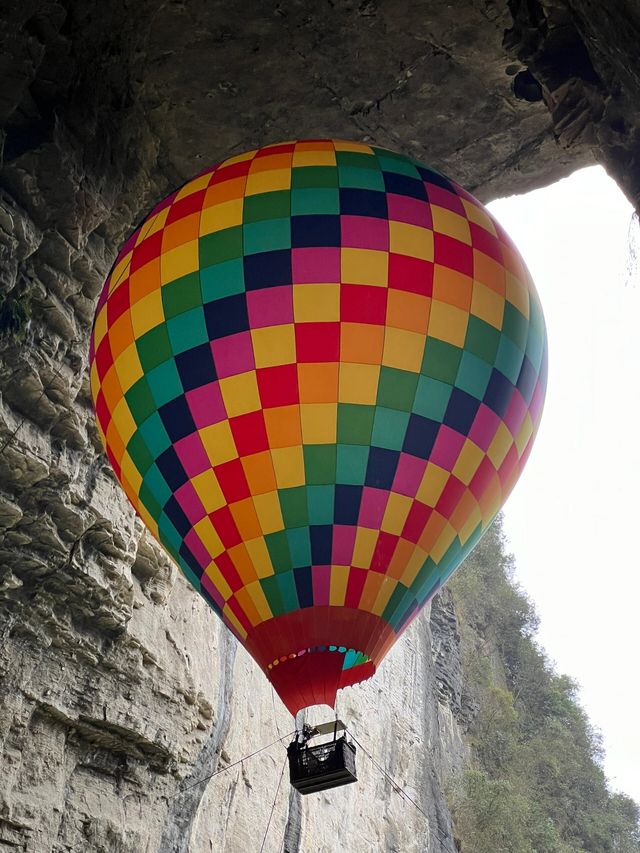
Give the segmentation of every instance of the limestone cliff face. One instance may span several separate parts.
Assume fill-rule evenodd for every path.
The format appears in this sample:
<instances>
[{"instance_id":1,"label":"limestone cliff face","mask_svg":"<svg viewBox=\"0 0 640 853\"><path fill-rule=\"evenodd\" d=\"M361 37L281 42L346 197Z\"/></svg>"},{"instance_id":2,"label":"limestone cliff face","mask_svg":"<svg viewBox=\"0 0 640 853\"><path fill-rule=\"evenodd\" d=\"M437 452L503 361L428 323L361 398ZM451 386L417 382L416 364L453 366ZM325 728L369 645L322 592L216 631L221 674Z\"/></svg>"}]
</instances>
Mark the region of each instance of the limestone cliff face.
<instances>
[{"instance_id":1,"label":"limestone cliff face","mask_svg":"<svg viewBox=\"0 0 640 853\"><path fill-rule=\"evenodd\" d=\"M97 295L120 241L150 204L178 182L217 157L290 136L338 135L366 139L414 154L452 174L483 198L537 187L596 157L609 165L633 199L638 199L636 80L630 60L636 40L614 38L615 26L598 4L469 0L453 5L442 2L212 2L23 0L3 3L0 24L0 118L2 150L0 186L0 848L34 853L94 851L168 853L259 850L284 759L283 747L275 747L200 786L187 787L294 728L291 720L255 666L144 532L113 478L94 430L87 376L88 333ZM445 592L405 635L374 680L339 697L339 713L428 816L401 800L361 754L359 785L303 800L281 784L265 851L449 851L455 848L442 787L469 758L463 735L474 710L464 706L456 614ZM580 63L562 63L554 49L559 32L580 56Z\"/></svg>"}]
</instances>

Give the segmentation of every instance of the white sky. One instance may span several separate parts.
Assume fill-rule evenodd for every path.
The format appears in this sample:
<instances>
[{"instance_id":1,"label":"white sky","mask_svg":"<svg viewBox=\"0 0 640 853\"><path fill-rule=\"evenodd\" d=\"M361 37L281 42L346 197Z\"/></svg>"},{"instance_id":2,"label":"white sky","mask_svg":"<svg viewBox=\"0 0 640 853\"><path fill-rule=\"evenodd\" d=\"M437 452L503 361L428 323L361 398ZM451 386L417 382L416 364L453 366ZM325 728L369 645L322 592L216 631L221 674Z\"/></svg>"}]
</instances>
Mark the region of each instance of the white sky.
<instances>
[{"instance_id":1,"label":"white sky","mask_svg":"<svg viewBox=\"0 0 640 853\"><path fill-rule=\"evenodd\" d=\"M604 767L612 787L640 801L640 690L639 641L640 565L636 535L640 529L638 478L640 474L640 281L627 278L628 235L632 209L612 179L598 166L580 171L550 187L521 196L497 201L488 206L517 244L532 273L542 300L549 336L549 383L541 428L527 468L505 507L505 527L517 564L517 578L534 601L542 622L538 638L558 668L581 684L581 701L591 720L603 735L606 754Z\"/></svg>"}]
</instances>

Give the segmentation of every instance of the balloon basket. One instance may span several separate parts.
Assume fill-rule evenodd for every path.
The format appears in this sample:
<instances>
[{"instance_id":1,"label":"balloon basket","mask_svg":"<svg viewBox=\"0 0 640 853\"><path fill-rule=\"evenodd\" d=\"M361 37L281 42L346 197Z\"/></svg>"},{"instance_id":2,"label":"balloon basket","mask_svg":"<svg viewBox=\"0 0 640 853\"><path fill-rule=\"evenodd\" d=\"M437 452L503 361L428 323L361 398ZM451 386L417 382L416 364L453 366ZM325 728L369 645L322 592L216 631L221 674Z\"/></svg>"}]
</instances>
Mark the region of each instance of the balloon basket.
<instances>
[{"instance_id":1,"label":"balloon basket","mask_svg":"<svg viewBox=\"0 0 640 853\"><path fill-rule=\"evenodd\" d=\"M287 751L288 755L291 785L302 794L309 794L349 784L357 781L356 770L356 746L347 740L346 735L337 738L338 730L344 730L344 725L337 720L334 724L326 724L313 729L306 727L289 746ZM329 727L333 728L333 739L327 742L309 746L308 741L319 734L324 734Z\"/></svg>"}]
</instances>

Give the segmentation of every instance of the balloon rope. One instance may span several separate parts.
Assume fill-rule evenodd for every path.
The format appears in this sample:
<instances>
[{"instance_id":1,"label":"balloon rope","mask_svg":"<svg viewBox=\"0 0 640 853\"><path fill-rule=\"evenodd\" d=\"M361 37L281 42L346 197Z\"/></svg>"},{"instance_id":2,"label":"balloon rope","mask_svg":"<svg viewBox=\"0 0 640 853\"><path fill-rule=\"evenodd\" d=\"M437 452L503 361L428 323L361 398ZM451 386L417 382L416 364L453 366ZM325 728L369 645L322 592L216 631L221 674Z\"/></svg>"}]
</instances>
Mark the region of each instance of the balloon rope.
<instances>
[{"instance_id":1,"label":"balloon rope","mask_svg":"<svg viewBox=\"0 0 640 853\"><path fill-rule=\"evenodd\" d=\"M273 709L274 719L278 735L281 735L280 729L277 718L277 714L275 706L275 692L272 684L270 682L271 688L272 707Z\"/></svg>"},{"instance_id":2,"label":"balloon rope","mask_svg":"<svg viewBox=\"0 0 640 853\"><path fill-rule=\"evenodd\" d=\"M405 800L412 804L425 818L429 826L429 831L434 833L448 853L457 853L457 849L452 848L449 844L447 839L440 833L436 827L432 827L430 818L422 808L393 778L376 760L373 756L361 743L350 730L348 732L352 739L371 761L376 768L380 771L396 793L397 793Z\"/></svg>"},{"instance_id":3,"label":"balloon rope","mask_svg":"<svg viewBox=\"0 0 640 853\"><path fill-rule=\"evenodd\" d=\"M263 853L264 848L274 811L278 795L282 782L287 761L287 757L285 756L277 788L275 794L271 809L265 831L260 848L259 853Z\"/></svg>"},{"instance_id":4,"label":"balloon rope","mask_svg":"<svg viewBox=\"0 0 640 853\"><path fill-rule=\"evenodd\" d=\"M265 746L264 746L250 754L243 757L225 767L220 769L209 775L176 792L170 799L180 795L202 783L208 781L216 776L226 772L234 767L264 751L288 738L293 736L295 731L282 736Z\"/></svg>"}]
</instances>

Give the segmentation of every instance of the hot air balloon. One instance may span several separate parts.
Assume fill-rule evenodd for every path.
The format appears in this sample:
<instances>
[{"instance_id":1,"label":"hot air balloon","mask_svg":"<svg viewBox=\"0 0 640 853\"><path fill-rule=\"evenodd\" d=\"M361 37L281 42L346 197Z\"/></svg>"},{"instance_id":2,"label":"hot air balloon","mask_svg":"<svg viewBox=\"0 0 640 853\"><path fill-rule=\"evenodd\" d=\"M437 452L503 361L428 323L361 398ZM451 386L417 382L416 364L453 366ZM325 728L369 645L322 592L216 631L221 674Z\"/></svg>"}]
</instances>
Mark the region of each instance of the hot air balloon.
<instances>
[{"instance_id":1,"label":"hot air balloon","mask_svg":"<svg viewBox=\"0 0 640 853\"><path fill-rule=\"evenodd\" d=\"M530 452L541 414L546 378L546 334L541 306L526 266L499 223L470 194L436 170L403 155L358 142L309 140L270 145L226 160L198 175L155 207L121 249L99 299L92 337L91 384L100 434L114 470L133 507L193 585L255 659L292 715L309 704L334 704L337 690L370 677L401 633L459 565L490 524L513 487Z\"/></svg>"}]
</instances>

